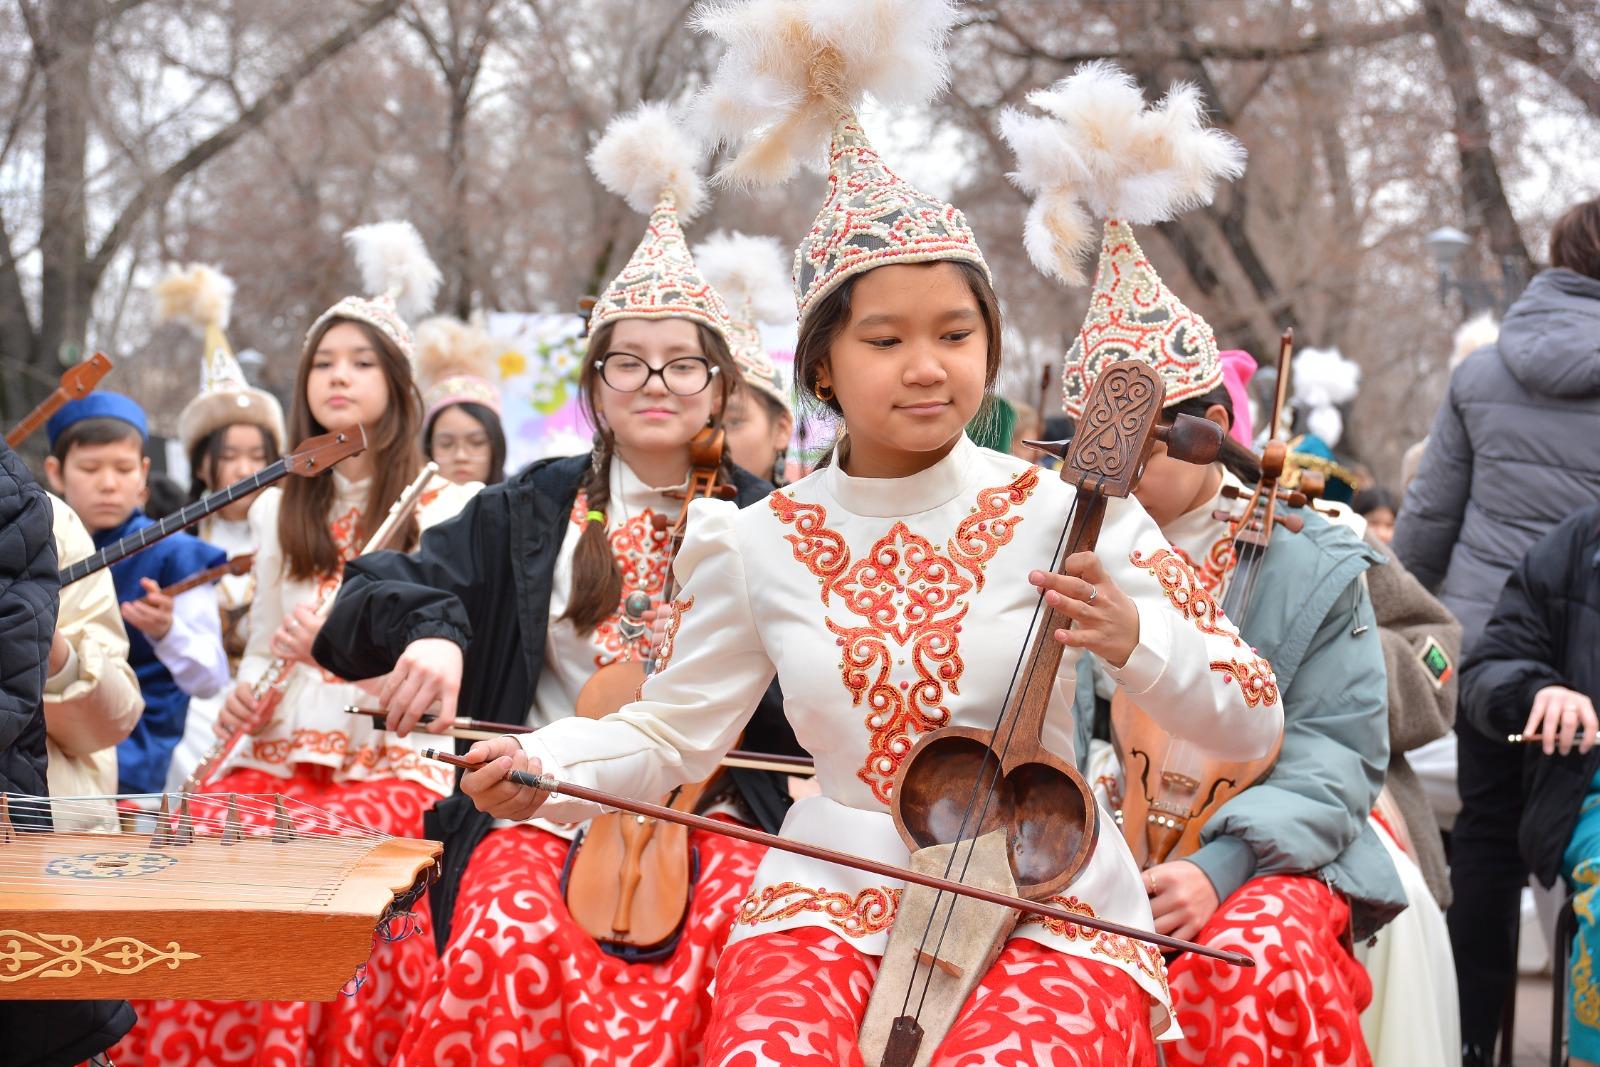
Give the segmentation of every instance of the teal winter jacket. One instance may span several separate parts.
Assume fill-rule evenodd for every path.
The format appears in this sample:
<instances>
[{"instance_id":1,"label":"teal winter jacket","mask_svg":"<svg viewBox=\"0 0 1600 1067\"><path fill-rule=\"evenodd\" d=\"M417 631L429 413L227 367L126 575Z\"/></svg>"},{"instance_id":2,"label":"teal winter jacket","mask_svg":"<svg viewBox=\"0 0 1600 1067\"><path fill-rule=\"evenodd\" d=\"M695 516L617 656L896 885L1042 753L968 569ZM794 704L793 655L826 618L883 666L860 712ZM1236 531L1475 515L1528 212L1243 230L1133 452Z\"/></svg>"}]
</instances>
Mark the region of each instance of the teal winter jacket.
<instances>
[{"instance_id":1,"label":"teal winter jacket","mask_svg":"<svg viewBox=\"0 0 1600 1067\"><path fill-rule=\"evenodd\" d=\"M1406 907L1406 898L1391 860L1367 820L1390 762L1387 681L1383 650L1362 575L1383 559L1352 532L1302 511L1306 523L1301 534L1276 531L1260 567L1254 597L1241 626L1244 639L1272 664L1283 702L1286 732L1280 754L1268 777L1223 805L1201 831L1202 846L1189 859L1204 870L1222 901L1256 875L1312 873L1351 902L1353 939L1364 940ZM1092 671L1080 670L1076 695L1080 754L1087 755L1089 730L1096 712Z\"/></svg>"}]
</instances>

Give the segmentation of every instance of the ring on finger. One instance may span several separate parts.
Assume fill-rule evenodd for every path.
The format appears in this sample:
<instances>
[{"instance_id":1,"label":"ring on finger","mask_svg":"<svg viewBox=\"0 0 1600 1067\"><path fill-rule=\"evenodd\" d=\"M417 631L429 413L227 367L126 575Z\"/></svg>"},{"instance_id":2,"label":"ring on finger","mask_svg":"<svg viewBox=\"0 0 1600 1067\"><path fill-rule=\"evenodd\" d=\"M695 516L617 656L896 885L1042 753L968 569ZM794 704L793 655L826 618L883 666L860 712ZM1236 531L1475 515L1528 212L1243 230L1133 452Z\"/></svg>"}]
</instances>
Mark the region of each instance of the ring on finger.
<instances>
[{"instance_id":1,"label":"ring on finger","mask_svg":"<svg viewBox=\"0 0 1600 1067\"><path fill-rule=\"evenodd\" d=\"M1089 583L1089 594L1084 603L1092 604L1097 596L1098 589L1093 583Z\"/></svg>"}]
</instances>

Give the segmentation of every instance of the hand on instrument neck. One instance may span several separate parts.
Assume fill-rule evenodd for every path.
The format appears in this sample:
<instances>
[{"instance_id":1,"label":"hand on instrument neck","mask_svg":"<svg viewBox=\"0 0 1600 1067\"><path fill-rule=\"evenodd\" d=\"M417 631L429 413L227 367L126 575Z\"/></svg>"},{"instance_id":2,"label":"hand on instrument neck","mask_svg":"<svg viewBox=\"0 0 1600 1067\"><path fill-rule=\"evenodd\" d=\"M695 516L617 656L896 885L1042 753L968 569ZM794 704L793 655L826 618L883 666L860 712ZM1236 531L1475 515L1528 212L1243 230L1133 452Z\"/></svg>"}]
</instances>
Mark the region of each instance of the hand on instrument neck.
<instances>
[{"instance_id":1,"label":"hand on instrument neck","mask_svg":"<svg viewBox=\"0 0 1600 1067\"><path fill-rule=\"evenodd\" d=\"M1094 552L1081 552L1067 558L1066 575L1040 570L1030 572L1029 581L1044 592L1046 605L1070 619L1073 624L1071 629L1057 628L1053 637L1066 647L1087 649L1115 668L1123 667L1139 644L1140 628L1137 608L1109 576Z\"/></svg>"},{"instance_id":2,"label":"hand on instrument neck","mask_svg":"<svg viewBox=\"0 0 1600 1067\"><path fill-rule=\"evenodd\" d=\"M507 780L512 771L521 771L531 774L543 773L540 763L528 756L515 737L500 737L475 743L464 758L480 765L478 769L465 772L461 781L461 788L479 810L494 817L519 822L532 818L548 795L544 790L525 788Z\"/></svg>"}]
</instances>

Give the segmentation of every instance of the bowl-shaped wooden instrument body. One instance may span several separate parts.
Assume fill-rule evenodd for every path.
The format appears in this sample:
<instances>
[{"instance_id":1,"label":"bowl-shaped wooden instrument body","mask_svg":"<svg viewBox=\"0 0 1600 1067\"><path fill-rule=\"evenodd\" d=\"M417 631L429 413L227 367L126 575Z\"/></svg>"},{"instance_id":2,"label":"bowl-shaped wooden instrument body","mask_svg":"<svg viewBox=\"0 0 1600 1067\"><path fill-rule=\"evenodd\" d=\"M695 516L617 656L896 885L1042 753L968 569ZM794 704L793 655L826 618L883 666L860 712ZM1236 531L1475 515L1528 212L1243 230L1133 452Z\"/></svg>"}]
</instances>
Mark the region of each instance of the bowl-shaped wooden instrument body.
<instances>
[{"instance_id":1,"label":"bowl-shaped wooden instrument body","mask_svg":"<svg viewBox=\"0 0 1600 1067\"><path fill-rule=\"evenodd\" d=\"M335 839L304 837L281 843L256 835L227 846L216 836L198 836L183 847L152 847L149 834L19 833L11 843L0 843L0 861L9 873L0 888L0 999L174 998L178 999L333 1000L371 954L375 927L398 897L419 887L438 860L440 843L402 839Z\"/></svg>"},{"instance_id":2,"label":"bowl-shaped wooden instrument body","mask_svg":"<svg viewBox=\"0 0 1600 1067\"><path fill-rule=\"evenodd\" d=\"M646 676L643 662L637 659L625 659L610 663L597 669L583 685L575 701L575 713L581 717L597 719L616 711L634 700Z\"/></svg>"},{"instance_id":3,"label":"bowl-shaped wooden instrument body","mask_svg":"<svg viewBox=\"0 0 1600 1067\"><path fill-rule=\"evenodd\" d=\"M1201 830L1212 815L1231 798L1265 777L1276 761L1282 742L1281 732L1268 753L1252 761L1222 761L1204 755L1193 744L1177 740L1161 728L1141 707L1119 689L1111 701L1112 736L1124 777L1118 820L1130 849L1141 869L1189 856L1199 848Z\"/></svg>"},{"instance_id":4,"label":"bowl-shaped wooden instrument body","mask_svg":"<svg viewBox=\"0 0 1600 1067\"><path fill-rule=\"evenodd\" d=\"M948 727L921 736L900 769L894 782L894 817L901 836L911 850L976 838L983 833L1002 828L1007 831L1008 857L1019 896L1041 900L1062 891L1082 872L1092 854L1098 835L1098 810L1088 785L1074 767L1039 744L1015 741L1001 762L993 731L959 727ZM985 810L984 793L991 793Z\"/></svg>"}]
</instances>

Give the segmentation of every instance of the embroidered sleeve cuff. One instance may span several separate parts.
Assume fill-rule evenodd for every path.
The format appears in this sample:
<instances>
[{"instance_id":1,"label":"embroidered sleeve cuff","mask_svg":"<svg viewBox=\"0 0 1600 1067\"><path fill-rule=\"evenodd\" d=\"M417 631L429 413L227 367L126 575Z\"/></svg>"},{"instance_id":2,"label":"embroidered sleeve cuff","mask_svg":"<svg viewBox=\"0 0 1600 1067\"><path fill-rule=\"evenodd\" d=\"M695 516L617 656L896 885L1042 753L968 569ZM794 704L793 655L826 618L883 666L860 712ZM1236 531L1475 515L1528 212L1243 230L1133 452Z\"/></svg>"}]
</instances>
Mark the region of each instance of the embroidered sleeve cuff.
<instances>
[{"instance_id":1,"label":"embroidered sleeve cuff","mask_svg":"<svg viewBox=\"0 0 1600 1067\"><path fill-rule=\"evenodd\" d=\"M1209 879L1220 903L1226 900L1254 875L1256 864L1255 854L1246 842L1236 837L1218 836L1203 845L1187 859L1201 869Z\"/></svg>"},{"instance_id":2,"label":"embroidered sleeve cuff","mask_svg":"<svg viewBox=\"0 0 1600 1067\"><path fill-rule=\"evenodd\" d=\"M1148 692L1158 683L1164 673L1170 654L1170 622L1166 617L1162 606L1136 602L1139 619L1139 642L1124 665L1119 668L1105 663L1106 672L1113 682L1132 698Z\"/></svg>"}]
</instances>

